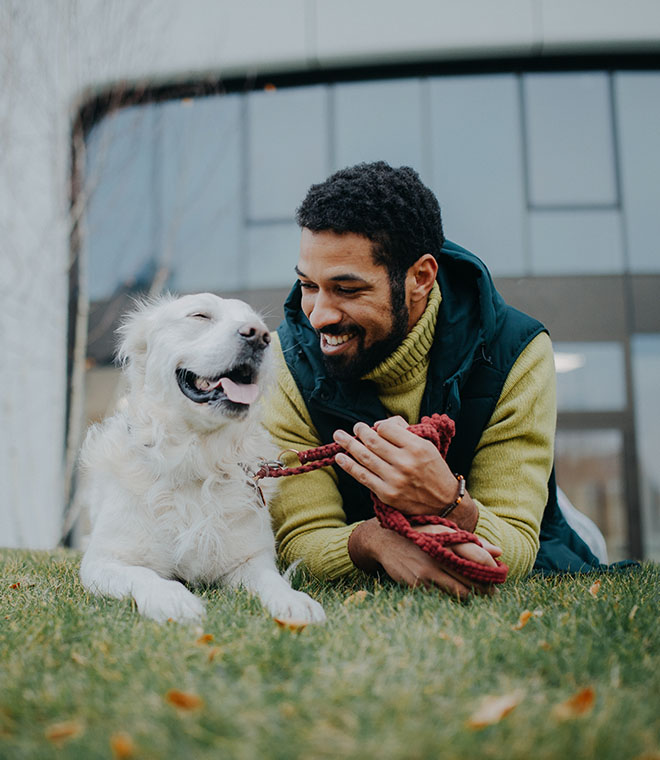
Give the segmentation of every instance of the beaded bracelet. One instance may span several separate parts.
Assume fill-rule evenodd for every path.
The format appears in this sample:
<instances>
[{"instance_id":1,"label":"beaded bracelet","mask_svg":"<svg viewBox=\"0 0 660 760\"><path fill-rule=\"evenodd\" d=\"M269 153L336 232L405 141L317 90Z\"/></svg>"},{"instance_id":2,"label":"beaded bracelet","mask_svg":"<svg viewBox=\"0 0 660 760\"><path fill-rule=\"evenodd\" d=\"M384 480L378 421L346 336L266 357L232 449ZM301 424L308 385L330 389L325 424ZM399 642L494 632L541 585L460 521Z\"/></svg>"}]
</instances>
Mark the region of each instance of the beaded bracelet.
<instances>
[{"instance_id":1,"label":"beaded bracelet","mask_svg":"<svg viewBox=\"0 0 660 760\"><path fill-rule=\"evenodd\" d=\"M443 518L452 512L461 502L464 496L466 491L466 487L465 478L461 475L455 473L455 476L458 482L458 494L454 502L449 505L441 512L439 516Z\"/></svg>"}]
</instances>

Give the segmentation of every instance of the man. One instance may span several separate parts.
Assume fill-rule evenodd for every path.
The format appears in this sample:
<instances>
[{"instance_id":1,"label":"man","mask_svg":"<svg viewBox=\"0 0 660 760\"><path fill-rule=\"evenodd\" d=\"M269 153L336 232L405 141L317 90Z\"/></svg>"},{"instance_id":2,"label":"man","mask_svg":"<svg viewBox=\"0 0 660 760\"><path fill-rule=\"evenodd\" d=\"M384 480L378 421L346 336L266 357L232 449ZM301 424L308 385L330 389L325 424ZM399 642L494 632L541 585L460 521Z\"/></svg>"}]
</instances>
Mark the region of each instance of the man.
<instances>
[{"instance_id":1,"label":"man","mask_svg":"<svg viewBox=\"0 0 660 760\"><path fill-rule=\"evenodd\" d=\"M535 563L544 508L554 516L558 513L552 469L556 412L554 363L550 340L542 324L506 305L495 289L482 261L444 238L438 202L412 169L378 162L345 169L310 189L296 216L302 231L296 283L285 305L285 319L274 342L279 384L267 407L267 424L279 447L301 450L336 440L349 454L337 456L336 466L282 480L272 510L280 552L285 561L300 559L319 577L331 579L357 572L384 571L397 582L434 587L464 597L472 590L485 591L424 553L411 541L381 527L373 515L368 491L406 514L449 514L457 526L477 533L484 547L464 543L453 550L487 566L500 556L515 577L529 573ZM446 413L456 421L456 433L445 462L431 443L407 431L406 426L433 412ZM442 525L422 529L443 532Z\"/></svg>"}]
</instances>

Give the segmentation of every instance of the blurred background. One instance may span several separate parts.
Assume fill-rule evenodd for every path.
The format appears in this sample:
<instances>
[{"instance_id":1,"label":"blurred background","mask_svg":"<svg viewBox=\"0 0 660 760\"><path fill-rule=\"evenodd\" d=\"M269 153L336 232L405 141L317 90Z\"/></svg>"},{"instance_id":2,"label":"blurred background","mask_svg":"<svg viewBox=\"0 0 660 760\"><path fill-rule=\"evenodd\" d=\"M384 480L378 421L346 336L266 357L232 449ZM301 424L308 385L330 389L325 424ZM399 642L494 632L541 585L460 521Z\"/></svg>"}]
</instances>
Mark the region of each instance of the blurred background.
<instances>
[{"instance_id":1,"label":"blurred background","mask_svg":"<svg viewBox=\"0 0 660 760\"><path fill-rule=\"evenodd\" d=\"M414 167L440 200L446 236L483 258L507 301L545 322L554 341L558 379L557 471L559 484L573 504L595 521L605 536L610 561L631 557L660 558L660 216L660 5L652 0L463 0L391 0L285 0L278 2L83 0L4 0L0 5L0 321L2 397L0 408L0 545L51 547L70 531L64 513L75 501L74 457L87 424L111 412L119 391L113 357L116 320L139 293L212 291L249 300L275 328L293 278L300 234L292 218L309 185L350 164L381 159Z\"/></svg>"}]
</instances>

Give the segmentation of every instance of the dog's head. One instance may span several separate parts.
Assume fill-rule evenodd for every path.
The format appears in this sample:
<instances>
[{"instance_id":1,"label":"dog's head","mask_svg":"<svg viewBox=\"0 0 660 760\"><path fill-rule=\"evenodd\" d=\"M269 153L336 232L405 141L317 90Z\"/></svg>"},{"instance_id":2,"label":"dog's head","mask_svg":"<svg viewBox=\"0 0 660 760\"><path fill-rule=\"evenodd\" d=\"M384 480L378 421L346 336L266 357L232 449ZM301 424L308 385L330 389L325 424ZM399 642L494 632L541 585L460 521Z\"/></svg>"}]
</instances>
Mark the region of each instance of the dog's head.
<instances>
[{"instance_id":1,"label":"dog's head","mask_svg":"<svg viewBox=\"0 0 660 760\"><path fill-rule=\"evenodd\" d=\"M142 304L126 318L119 330L120 342L117 354L129 377L131 391L157 404L183 405L188 419L203 420L204 427L218 425L223 418L240 419L245 417L260 394L260 386L264 373L264 361L271 337L264 323L249 305L239 300L221 298L209 293L173 298L168 296Z\"/></svg>"}]
</instances>

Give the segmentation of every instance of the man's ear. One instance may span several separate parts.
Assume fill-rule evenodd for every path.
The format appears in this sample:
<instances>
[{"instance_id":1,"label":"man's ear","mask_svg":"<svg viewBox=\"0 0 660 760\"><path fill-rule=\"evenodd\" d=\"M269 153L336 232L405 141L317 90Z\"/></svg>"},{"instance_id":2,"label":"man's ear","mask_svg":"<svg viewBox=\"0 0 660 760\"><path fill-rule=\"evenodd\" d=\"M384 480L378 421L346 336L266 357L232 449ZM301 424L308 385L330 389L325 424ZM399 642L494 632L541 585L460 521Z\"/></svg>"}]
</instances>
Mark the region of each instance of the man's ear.
<instances>
[{"instance_id":1,"label":"man's ear","mask_svg":"<svg viewBox=\"0 0 660 760\"><path fill-rule=\"evenodd\" d=\"M432 254L424 254L409 268L407 277L410 297L413 304L421 301L425 301L436 279L438 268L438 264L435 258Z\"/></svg>"}]
</instances>

